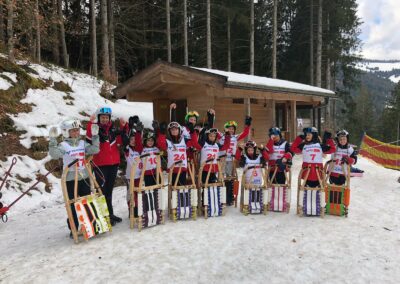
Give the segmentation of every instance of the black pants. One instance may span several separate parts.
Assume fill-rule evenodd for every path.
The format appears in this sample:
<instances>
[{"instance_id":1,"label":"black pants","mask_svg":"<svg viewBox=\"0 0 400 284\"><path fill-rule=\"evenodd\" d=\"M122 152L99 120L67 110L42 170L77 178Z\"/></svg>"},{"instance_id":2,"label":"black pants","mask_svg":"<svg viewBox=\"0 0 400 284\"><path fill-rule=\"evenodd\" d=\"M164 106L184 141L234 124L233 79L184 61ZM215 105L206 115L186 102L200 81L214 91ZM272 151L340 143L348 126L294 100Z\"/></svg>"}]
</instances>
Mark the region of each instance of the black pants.
<instances>
[{"instance_id":1,"label":"black pants","mask_svg":"<svg viewBox=\"0 0 400 284\"><path fill-rule=\"evenodd\" d=\"M90 180L88 179L84 179L86 180L82 180L78 181L78 185L77 196L78 197L89 195L91 194L90 184ZM66 184L68 196L70 200L75 198L74 197L74 183L76 183L72 180L73 181L67 181ZM72 203L71 205L71 209L76 229L78 229L78 225L79 225L76 213L75 207ZM71 230L69 221L67 220L68 228Z\"/></svg>"},{"instance_id":2,"label":"black pants","mask_svg":"<svg viewBox=\"0 0 400 284\"><path fill-rule=\"evenodd\" d=\"M217 181L216 173L212 173L212 171L209 176L208 183L216 183ZM207 179L208 173L207 171L203 171L202 174L202 181L203 185L205 183Z\"/></svg>"},{"instance_id":3,"label":"black pants","mask_svg":"<svg viewBox=\"0 0 400 284\"><path fill-rule=\"evenodd\" d=\"M284 172L282 171L277 171L275 177L273 181L272 179L272 183L277 184L285 184L286 182L286 177ZM269 177L271 180L274 174L274 172L272 171L270 172L269 173Z\"/></svg>"},{"instance_id":4,"label":"black pants","mask_svg":"<svg viewBox=\"0 0 400 284\"><path fill-rule=\"evenodd\" d=\"M340 176L335 177L337 176L330 176L329 180L331 184L340 185L341 185L345 184L346 180L346 177L343 175L338 175Z\"/></svg>"},{"instance_id":5,"label":"black pants","mask_svg":"<svg viewBox=\"0 0 400 284\"><path fill-rule=\"evenodd\" d=\"M144 175L144 182L146 187L149 186L156 185L157 181L156 183L156 175L154 174L155 175L149 174L151 175Z\"/></svg>"},{"instance_id":6,"label":"black pants","mask_svg":"<svg viewBox=\"0 0 400 284\"><path fill-rule=\"evenodd\" d=\"M307 180L305 184L305 186L311 187L312 188L319 187L321 186L319 182L320 181L313 181Z\"/></svg>"},{"instance_id":7,"label":"black pants","mask_svg":"<svg viewBox=\"0 0 400 284\"><path fill-rule=\"evenodd\" d=\"M110 216L115 214L113 212L112 200L112 196L114 185L116 178L118 170L118 165L109 165L105 166L99 166L99 167L95 169L95 173L96 179L102 189L104 195L106 200Z\"/></svg>"},{"instance_id":8,"label":"black pants","mask_svg":"<svg viewBox=\"0 0 400 284\"><path fill-rule=\"evenodd\" d=\"M180 174L179 179L177 184L178 186L182 186L186 185L186 171L182 171ZM176 173L172 173L172 183L171 183L174 187L178 174Z\"/></svg>"},{"instance_id":9,"label":"black pants","mask_svg":"<svg viewBox=\"0 0 400 284\"><path fill-rule=\"evenodd\" d=\"M226 198L227 196L227 205L230 206L234 204L234 180L228 180L224 182L226 183L225 184L227 193Z\"/></svg>"}]
</instances>

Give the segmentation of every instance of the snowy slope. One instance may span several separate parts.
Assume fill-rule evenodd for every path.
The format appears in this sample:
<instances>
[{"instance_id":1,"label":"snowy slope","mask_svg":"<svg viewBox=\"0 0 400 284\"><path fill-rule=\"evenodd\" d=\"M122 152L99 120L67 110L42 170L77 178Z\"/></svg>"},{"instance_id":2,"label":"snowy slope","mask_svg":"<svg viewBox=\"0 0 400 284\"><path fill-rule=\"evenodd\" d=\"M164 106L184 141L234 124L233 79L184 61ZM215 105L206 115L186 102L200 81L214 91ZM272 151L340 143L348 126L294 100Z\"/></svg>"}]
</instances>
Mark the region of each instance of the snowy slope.
<instances>
[{"instance_id":1,"label":"snowy slope","mask_svg":"<svg viewBox=\"0 0 400 284\"><path fill-rule=\"evenodd\" d=\"M30 63L29 67L36 71L40 75L29 74L33 77L53 81L52 85L44 90L36 89L29 89L23 103L33 104L31 112L11 115L17 130L26 131L21 137L20 143L27 148L31 147L32 142L36 141L36 137L48 137L48 131L52 126L56 126L67 117L73 117L88 121L88 116L94 113L99 106L107 105L112 108L114 119L123 117L126 121L132 115L139 115L146 126L151 125L153 111L152 104L127 102L126 100L118 100L114 103L100 96L100 92L104 82L90 75L69 71L52 65L44 66ZM45 174L47 171L44 166L46 162L50 160L49 156L39 161L33 159L28 156L20 156L14 155L5 162L0 161L0 178L10 165L13 158L17 157L18 161L12 172L10 189L2 188L3 195L2 202L9 204L20 194L20 189L25 190L35 183L37 173ZM24 211L47 206L57 199L61 198L60 192L48 194L44 190L46 184L40 183L37 190L31 192L33 197L24 198L12 208L12 212ZM69 94L54 89L54 82L65 82L72 90ZM7 89L11 86L10 82L0 77L0 88ZM15 74L4 72L0 75L7 76L12 82L17 83ZM29 178L32 182L23 182L17 178L17 174L23 178ZM58 180L51 174L48 178L50 183L54 183ZM18 64L27 64L22 61Z\"/></svg>"},{"instance_id":2,"label":"snowy slope","mask_svg":"<svg viewBox=\"0 0 400 284\"><path fill-rule=\"evenodd\" d=\"M400 61L393 61L387 62L368 60L367 60L359 62L355 67L363 71L368 72L375 73L380 76L388 79L397 84L400 80Z\"/></svg>"},{"instance_id":3,"label":"snowy slope","mask_svg":"<svg viewBox=\"0 0 400 284\"><path fill-rule=\"evenodd\" d=\"M236 208L229 208L226 217L174 223L168 222L164 225L138 232L129 229L125 197L126 189L122 187L115 189L115 210L118 215L125 217L122 223L117 225L110 234L76 245L69 239L65 221L66 215L61 199L50 208L38 209L25 214L16 213L7 224L0 224L0 281L17 283L28 282L41 283L45 282L70 283L81 281L85 283L172 283L324 283L397 283L400 276L400 257L399 253L400 239L400 184L396 182L400 172L385 169L361 158L358 166L366 171L364 178L353 178L349 218L329 216L323 218L299 217L294 214L296 192L296 177L293 181L291 210L290 214L271 213L266 216L242 216ZM301 157L296 157L293 176L297 177Z\"/></svg>"}]
</instances>

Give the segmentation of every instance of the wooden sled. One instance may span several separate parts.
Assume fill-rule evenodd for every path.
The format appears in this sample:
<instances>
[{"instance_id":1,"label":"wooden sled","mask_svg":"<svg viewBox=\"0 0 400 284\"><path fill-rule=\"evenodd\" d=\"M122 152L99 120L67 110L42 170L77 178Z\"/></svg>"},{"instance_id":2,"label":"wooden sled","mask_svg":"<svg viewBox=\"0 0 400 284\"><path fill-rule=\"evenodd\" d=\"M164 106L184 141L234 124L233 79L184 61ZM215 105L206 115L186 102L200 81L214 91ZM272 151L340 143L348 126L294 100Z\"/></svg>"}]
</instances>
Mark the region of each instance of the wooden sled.
<instances>
[{"instance_id":1,"label":"wooden sled","mask_svg":"<svg viewBox=\"0 0 400 284\"><path fill-rule=\"evenodd\" d=\"M188 219L197 220L197 214L198 192L195 184L194 165L192 162L188 163L188 171L190 180L190 184L184 185L178 185L181 172L181 167L182 161L178 161L169 169L168 188L168 203L170 219L174 222L178 220L183 220ZM172 180L173 170L177 165L179 168L174 184Z\"/></svg>"},{"instance_id":2,"label":"wooden sled","mask_svg":"<svg viewBox=\"0 0 400 284\"><path fill-rule=\"evenodd\" d=\"M345 184L341 185L330 184L329 181L335 161L329 161L325 164L324 171L326 174L325 184L326 202L326 214L339 216L343 216L348 217L348 209L350 201L350 165L345 166L344 164L341 165L343 173L346 173L345 178Z\"/></svg>"},{"instance_id":3,"label":"wooden sled","mask_svg":"<svg viewBox=\"0 0 400 284\"><path fill-rule=\"evenodd\" d=\"M250 166L244 169L241 181L240 208L240 212L246 216L249 214L262 214L266 215L268 211L268 192L267 181L265 175L265 168L261 164ZM253 184L253 173L248 184L246 181L246 173L249 171L256 171L257 167L262 168L262 184Z\"/></svg>"},{"instance_id":4,"label":"wooden sled","mask_svg":"<svg viewBox=\"0 0 400 284\"><path fill-rule=\"evenodd\" d=\"M105 198L102 193L101 189L94 176L90 165L91 159L83 161L85 167L88 173L91 183L93 186L91 195L83 196L78 196L78 167L75 168L74 195L74 199L69 199L66 182L66 177L69 170L75 164L80 161L77 159L65 167L62 174L61 183L68 219L73 238L75 243L79 242L78 236L82 234L86 241L91 238L103 233L112 231L112 227L110 221L109 213ZM79 225L79 228L76 228L71 207L72 204L75 209Z\"/></svg>"},{"instance_id":5,"label":"wooden sled","mask_svg":"<svg viewBox=\"0 0 400 284\"><path fill-rule=\"evenodd\" d=\"M305 185L311 170L311 166L305 167L307 168L302 168L299 174L298 181L297 204L297 214L300 216L317 216L324 217L325 211L325 199L324 176L323 170L316 166L317 175L320 187L309 187ZM305 179L302 178L304 172L305 174Z\"/></svg>"},{"instance_id":6,"label":"wooden sled","mask_svg":"<svg viewBox=\"0 0 400 284\"><path fill-rule=\"evenodd\" d=\"M291 197L291 169L288 165L284 171L285 179L285 184L281 184L274 182L276 176L278 172L278 168L276 165L271 168L268 168L266 176L267 177L268 195L268 210L275 212L284 212L289 213L290 209ZM273 172L272 177L270 177L270 172Z\"/></svg>"},{"instance_id":7,"label":"wooden sled","mask_svg":"<svg viewBox=\"0 0 400 284\"><path fill-rule=\"evenodd\" d=\"M138 186L136 186L132 179L129 185L129 192L130 228L134 230L135 224L140 232L144 228L151 227L165 223L165 216L167 193L164 187L164 181L162 172L160 155L157 152L156 157L156 177L155 175L156 185L145 186L144 180L146 165L147 165L150 154L145 154L140 156L143 162L143 169L140 176ZM139 163L136 163L132 166L130 176L134 177ZM137 203L137 210L134 209Z\"/></svg>"},{"instance_id":8,"label":"wooden sled","mask_svg":"<svg viewBox=\"0 0 400 284\"><path fill-rule=\"evenodd\" d=\"M222 160L218 159L218 170L217 181L214 183L209 183L209 179L211 172L210 170L208 173L205 181L203 185L202 178L202 174L204 166L214 161L214 159L211 159L204 162L200 167L198 178L199 188L201 192L201 198L199 198L199 202L200 214L206 218L211 217L224 216L226 208L226 189L224 185L223 174L222 172L221 161Z\"/></svg>"}]
</instances>

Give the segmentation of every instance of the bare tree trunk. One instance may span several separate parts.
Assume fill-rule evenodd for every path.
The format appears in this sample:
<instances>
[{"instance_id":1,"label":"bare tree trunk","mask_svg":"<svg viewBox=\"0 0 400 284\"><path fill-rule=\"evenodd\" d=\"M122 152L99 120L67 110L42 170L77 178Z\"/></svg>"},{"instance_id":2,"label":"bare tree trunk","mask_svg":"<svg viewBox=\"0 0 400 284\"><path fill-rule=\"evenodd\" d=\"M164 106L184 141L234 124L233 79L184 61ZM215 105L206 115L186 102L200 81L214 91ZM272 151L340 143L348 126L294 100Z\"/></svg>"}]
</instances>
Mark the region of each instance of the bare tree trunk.
<instances>
[{"instance_id":1,"label":"bare tree trunk","mask_svg":"<svg viewBox=\"0 0 400 284\"><path fill-rule=\"evenodd\" d=\"M250 0L250 74L253 75L254 75L254 0ZM248 98L246 100L246 113L249 117L251 114L251 100L252 99ZM249 139L251 139L249 134L248 140Z\"/></svg>"},{"instance_id":2,"label":"bare tree trunk","mask_svg":"<svg viewBox=\"0 0 400 284\"><path fill-rule=\"evenodd\" d=\"M36 36L37 50L37 54L36 58L39 64L40 62L41 64L41 42L40 23L40 18L39 5L38 0L36 0L35 6L35 10L36 28Z\"/></svg>"},{"instance_id":3,"label":"bare tree trunk","mask_svg":"<svg viewBox=\"0 0 400 284\"><path fill-rule=\"evenodd\" d=\"M183 21L184 29L184 65L188 66L189 65L188 58L188 30L187 9L187 0L185 0L183 1L184 9L184 23Z\"/></svg>"},{"instance_id":4,"label":"bare tree trunk","mask_svg":"<svg viewBox=\"0 0 400 284\"><path fill-rule=\"evenodd\" d=\"M166 0L166 10L167 28L167 58L168 62L172 62L171 37L170 17L170 0Z\"/></svg>"},{"instance_id":5,"label":"bare tree trunk","mask_svg":"<svg viewBox=\"0 0 400 284\"><path fill-rule=\"evenodd\" d=\"M228 9L227 22L227 41L228 51L227 49L228 64L227 69L229 73L231 70L231 17L230 12Z\"/></svg>"},{"instance_id":6,"label":"bare tree trunk","mask_svg":"<svg viewBox=\"0 0 400 284\"><path fill-rule=\"evenodd\" d=\"M107 0L101 0L101 22L102 44L102 72L104 77L107 78L110 74L110 69L109 48L109 44L108 29L107 8Z\"/></svg>"},{"instance_id":7,"label":"bare tree trunk","mask_svg":"<svg viewBox=\"0 0 400 284\"><path fill-rule=\"evenodd\" d=\"M251 0L250 3L250 74L253 75L254 75L254 0Z\"/></svg>"},{"instance_id":8,"label":"bare tree trunk","mask_svg":"<svg viewBox=\"0 0 400 284\"><path fill-rule=\"evenodd\" d=\"M109 37L109 42L110 62L111 73L114 78L116 76L116 72L115 51L115 45L114 24L114 7L113 0L108 0L108 17L109 23L108 21Z\"/></svg>"},{"instance_id":9,"label":"bare tree trunk","mask_svg":"<svg viewBox=\"0 0 400 284\"><path fill-rule=\"evenodd\" d=\"M1 42L5 42L4 25L4 14L3 1L0 1L0 40Z\"/></svg>"},{"instance_id":10,"label":"bare tree trunk","mask_svg":"<svg viewBox=\"0 0 400 284\"><path fill-rule=\"evenodd\" d=\"M207 0L207 68L211 69L212 67L212 53L211 34L211 0Z\"/></svg>"},{"instance_id":11,"label":"bare tree trunk","mask_svg":"<svg viewBox=\"0 0 400 284\"><path fill-rule=\"evenodd\" d=\"M8 12L7 19L7 28L8 44L7 44L9 60L12 62L16 61L15 60L14 53L14 38L13 31L14 33L13 26L14 10L15 4L15 0L7 0L6 3Z\"/></svg>"},{"instance_id":12,"label":"bare tree trunk","mask_svg":"<svg viewBox=\"0 0 400 284\"><path fill-rule=\"evenodd\" d=\"M97 77L98 75L97 55L97 44L96 25L96 17L95 4L95 0L90 0L90 10L91 18L90 22L91 28L91 49L92 71L93 75Z\"/></svg>"},{"instance_id":13,"label":"bare tree trunk","mask_svg":"<svg viewBox=\"0 0 400 284\"><path fill-rule=\"evenodd\" d=\"M272 76L273 78L277 78L277 4L278 6L277 0L274 0L274 4L273 19L273 47L272 66Z\"/></svg>"},{"instance_id":14,"label":"bare tree trunk","mask_svg":"<svg viewBox=\"0 0 400 284\"><path fill-rule=\"evenodd\" d=\"M59 64L60 55L59 52L59 40L58 27L57 22L58 24L57 0L52 0L52 19L51 23L52 23L51 27L52 41L51 39L52 45L52 52L54 63Z\"/></svg>"},{"instance_id":15,"label":"bare tree trunk","mask_svg":"<svg viewBox=\"0 0 400 284\"><path fill-rule=\"evenodd\" d=\"M63 15L62 4L63 1L62 0L58 0L58 13L59 17L60 33L60 38L62 47L63 59L64 66L67 68L69 67L69 56L67 52L66 42L65 35L64 19Z\"/></svg>"},{"instance_id":16,"label":"bare tree trunk","mask_svg":"<svg viewBox=\"0 0 400 284\"><path fill-rule=\"evenodd\" d=\"M317 87L321 87L322 83L322 24L322 8L323 0L319 0L318 13L318 23L317 44L317 50L316 71L316 85Z\"/></svg>"},{"instance_id":17,"label":"bare tree trunk","mask_svg":"<svg viewBox=\"0 0 400 284\"><path fill-rule=\"evenodd\" d=\"M144 62L144 67L146 67L148 66L147 51L147 40L146 25L147 27L146 20L146 13L145 6L144 4L142 9L143 19L142 23L143 29L143 44L144 46L143 50Z\"/></svg>"},{"instance_id":18,"label":"bare tree trunk","mask_svg":"<svg viewBox=\"0 0 400 284\"><path fill-rule=\"evenodd\" d=\"M310 0L310 85L314 85L314 9L313 0Z\"/></svg>"},{"instance_id":19,"label":"bare tree trunk","mask_svg":"<svg viewBox=\"0 0 400 284\"><path fill-rule=\"evenodd\" d=\"M329 41L326 45L326 59L327 57L326 66L326 89L332 90L331 81L331 63L329 55L330 51L330 45ZM330 22L329 13L327 16L327 32L329 35L330 27Z\"/></svg>"}]
</instances>

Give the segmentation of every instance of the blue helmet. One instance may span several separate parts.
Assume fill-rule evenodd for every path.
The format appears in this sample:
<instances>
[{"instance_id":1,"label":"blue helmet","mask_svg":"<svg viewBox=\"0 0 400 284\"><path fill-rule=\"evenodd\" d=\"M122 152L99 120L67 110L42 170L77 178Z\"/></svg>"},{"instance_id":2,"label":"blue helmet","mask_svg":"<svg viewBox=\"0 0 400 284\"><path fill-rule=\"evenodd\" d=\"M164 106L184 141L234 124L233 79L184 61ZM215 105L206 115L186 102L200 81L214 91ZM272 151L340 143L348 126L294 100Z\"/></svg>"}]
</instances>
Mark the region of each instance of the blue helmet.
<instances>
[{"instance_id":1,"label":"blue helmet","mask_svg":"<svg viewBox=\"0 0 400 284\"><path fill-rule=\"evenodd\" d=\"M281 130L277 127L273 127L269 129L269 136L274 135L282 137Z\"/></svg>"}]
</instances>

